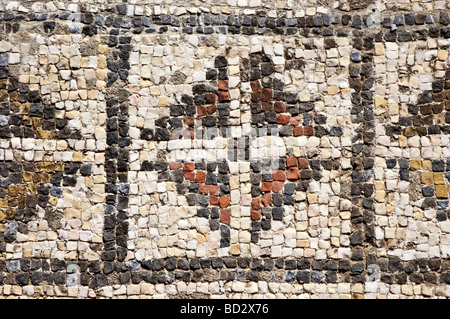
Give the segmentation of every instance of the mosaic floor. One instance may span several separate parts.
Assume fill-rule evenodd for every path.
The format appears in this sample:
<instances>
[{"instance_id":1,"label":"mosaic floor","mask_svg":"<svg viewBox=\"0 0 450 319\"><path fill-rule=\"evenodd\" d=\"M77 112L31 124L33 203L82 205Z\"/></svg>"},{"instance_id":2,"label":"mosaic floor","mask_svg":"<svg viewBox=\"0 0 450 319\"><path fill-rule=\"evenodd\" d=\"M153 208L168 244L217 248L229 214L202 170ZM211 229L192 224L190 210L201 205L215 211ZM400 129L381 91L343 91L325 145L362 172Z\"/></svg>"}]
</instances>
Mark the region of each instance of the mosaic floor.
<instances>
[{"instance_id":1,"label":"mosaic floor","mask_svg":"<svg viewBox=\"0 0 450 319\"><path fill-rule=\"evenodd\" d=\"M448 1L403 0L279 1L246 0L173 2L168 0L115 2L98 1L0 1L0 297L5 298L440 298L450 298L450 112L450 25Z\"/></svg>"}]
</instances>

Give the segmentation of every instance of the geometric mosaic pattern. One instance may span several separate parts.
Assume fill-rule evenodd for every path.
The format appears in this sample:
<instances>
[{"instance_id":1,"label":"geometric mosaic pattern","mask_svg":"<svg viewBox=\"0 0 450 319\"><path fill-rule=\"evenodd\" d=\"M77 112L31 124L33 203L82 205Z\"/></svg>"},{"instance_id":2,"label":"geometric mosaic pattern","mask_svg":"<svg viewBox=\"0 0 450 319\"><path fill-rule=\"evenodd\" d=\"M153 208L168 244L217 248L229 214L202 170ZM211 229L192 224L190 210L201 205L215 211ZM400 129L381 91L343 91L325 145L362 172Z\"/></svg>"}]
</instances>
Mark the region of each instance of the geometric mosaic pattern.
<instances>
[{"instance_id":1,"label":"geometric mosaic pattern","mask_svg":"<svg viewBox=\"0 0 450 319\"><path fill-rule=\"evenodd\" d=\"M289 297L310 298L450 298L450 112L450 11L446 1L323 1L319 4L241 0L181 6L170 1L90 2L0 2L0 293L1 297L118 298L217 298Z\"/></svg>"}]
</instances>

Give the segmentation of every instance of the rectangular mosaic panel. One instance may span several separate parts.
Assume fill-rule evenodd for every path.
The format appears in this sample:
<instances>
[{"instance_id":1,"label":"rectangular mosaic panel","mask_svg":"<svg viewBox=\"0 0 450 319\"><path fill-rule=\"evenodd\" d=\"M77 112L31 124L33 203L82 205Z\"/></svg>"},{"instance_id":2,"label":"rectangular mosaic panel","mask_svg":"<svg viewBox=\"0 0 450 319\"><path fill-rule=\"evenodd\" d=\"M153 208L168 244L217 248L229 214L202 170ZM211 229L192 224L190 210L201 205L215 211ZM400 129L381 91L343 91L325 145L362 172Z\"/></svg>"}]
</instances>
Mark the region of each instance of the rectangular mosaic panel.
<instances>
[{"instance_id":1,"label":"rectangular mosaic panel","mask_svg":"<svg viewBox=\"0 0 450 319\"><path fill-rule=\"evenodd\" d=\"M69 2L0 1L0 291L1 297L114 298L446 298L450 296L450 219L449 210L450 179L449 140L450 79L449 62L450 33L449 4L445 1L376 1L372 0L306 1L187 1L178 4L168 0L116 2L96 1Z\"/></svg>"}]
</instances>

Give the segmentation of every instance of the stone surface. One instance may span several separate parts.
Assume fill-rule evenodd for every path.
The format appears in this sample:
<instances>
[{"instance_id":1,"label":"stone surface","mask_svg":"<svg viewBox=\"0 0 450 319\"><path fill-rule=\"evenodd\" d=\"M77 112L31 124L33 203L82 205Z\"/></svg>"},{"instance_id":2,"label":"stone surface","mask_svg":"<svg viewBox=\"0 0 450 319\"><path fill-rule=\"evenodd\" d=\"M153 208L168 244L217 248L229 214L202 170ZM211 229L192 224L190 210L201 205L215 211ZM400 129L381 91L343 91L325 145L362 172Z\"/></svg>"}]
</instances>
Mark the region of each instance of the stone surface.
<instances>
[{"instance_id":1,"label":"stone surface","mask_svg":"<svg viewBox=\"0 0 450 319\"><path fill-rule=\"evenodd\" d=\"M448 298L450 237L448 197L450 188L449 114L450 92L448 9L445 1L377 1L367 0L303 1L233 0L217 2L173 1L166 0L117 2L93 1L0 1L0 298L195 298Z\"/></svg>"}]
</instances>

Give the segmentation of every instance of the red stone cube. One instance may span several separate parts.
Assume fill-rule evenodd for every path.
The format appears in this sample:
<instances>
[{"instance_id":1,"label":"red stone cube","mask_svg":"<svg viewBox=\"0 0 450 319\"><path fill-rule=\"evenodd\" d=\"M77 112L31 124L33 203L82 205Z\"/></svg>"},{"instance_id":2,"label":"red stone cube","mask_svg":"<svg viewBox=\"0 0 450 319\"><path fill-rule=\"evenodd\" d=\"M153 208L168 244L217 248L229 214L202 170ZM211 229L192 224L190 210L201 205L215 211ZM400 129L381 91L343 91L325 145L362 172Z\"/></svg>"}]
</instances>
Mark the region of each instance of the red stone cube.
<instances>
[{"instance_id":1,"label":"red stone cube","mask_svg":"<svg viewBox=\"0 0 450 319\"><path fill-rule=\"evenodd\" d=\"M261 100L261 91L256 91L251 93L251 101L256 102L260 102Z\"/></svg>"},{"instance_id":2,"label":"red stone cube","mask_svg":"<svg viewBox=\"0 0 450 319\"><path fill-rule=\"evenodd\" d=\"M206 111L208 115L211 115L215 113L217 109L217 106L215 105L207 105L206 107Z\"/></svg>"},{"instance_id":3,"label":"red stone cube","mask_svg":"<svg viewBox=\"0 0 450 319\"><path fill-rule=\"evenodd\" d=\"M230 196L221 196L219 199L219 206L222 208L228 207L230 203Z\"/></svg>"},{"instance_id":4,"label":"red stone cube","mask_svg":"<svg viewBox=\"0 0 450 319\"><path fill-rule=\"evenodd\" d=\"M272 192L277 193L281 191L283 187L284 183L285 182L279 181L274 181L272 184Z\"/></svg>"},{"instance_id":5,"label":"red stone cube","mask_svg":"<svg viewBox=\"0 0 450 319\"><path fill-rule=\"evenodd\" d=\"M218 89L222 91L228 91L228 81L226 80L219 80L218 83Z\"/></svg>"},{"instance_id":6,"label":"red stone cube","mask_svg":"<svg viewBox=\"0 0 450 319\"><path fill-rule=\"evenodd\" d=\"M289 123L290 117L290 115L284 114L279 114L278 113L276 122L279 124L285 125Z\"/></svg>"},{"instance_id":7,"label":"red stone cube","mask_svg":"<svg viewBox=\"0 0 450 319\"><path fill-rule=\"evenodd\" d=\"M263 102L261 103L262 107L262 110L267 112L268 111L272 111L273 109L273 103L271 102Z\"/></svg>"},{"instance_id":8,"label":"red stone cube","mask_svg":"<svg viewBox=\"0 0 450 319\"><path fill-rule=\"evenodd\" d=\"M300 172L298 168L296 167L292 167L288 169L287 174L287 179L292 180L296 180L300 178Z\"/></svg>"},{"instance_id":9,"label":"red stone cube","mask_svg":"<svg viewBox=\"0 0 450 319\"><path fill-rule=\"evenodd\" d=\"M261 203L260 198L252 198L251 207L252 209L256 210L260 209L260 207Z\"/></svg>"},{"instance_id":10,"label":"red stone cube","mask_svg":"<svg viewBox=\"0 0 450 319\"><path fill-rule=\"evenodd\" d=\"M215 103L217 99L217 95L213 93L207 93L206 92L205 97L206 104L215 104Z\"/></svg>"},{"instance_id":11,"label":"red stone cube","mask_svg":"<svg viewBox=\"0 0 450 319\"><path fill-rule=\"evenodd\" d=\"M203 184L199 184L199 193L204 194L208 194L208 186L202 183Z\"/></svg>"},{"instance_id":12,"label":"red stone cube","mask_svg":"<svg viewBox=\"0 0 450 319\"><path fill-rule=\"evenodd\" d=\"M196 174L194 181L198 183L204 183L206 179L206 173L202 171L197 171Z\"/></svg>"},{"instance_id":13,"label":"red stone cube","mask_svg":"<svg viewBox=\"0 0 450 319\"><path fill-rule=\"evenodd\" d=\"M280 170L277 171L272 174L272 176L274 181L284 181L286 180L286 176L284 171Z\"/></svg>"},{"instance_id":14,"label":"red stone cube","mask_svg":"<svg viewBox=\"0 0 450 319\"><path fill-rule=\"evenodd\" d=\"M211 196L210 197L210 205L217 206L219 205L219 200L218 196L213 195Z\"/></svg>"},{"instance_id":15,"label":"red stone cube","mask_svg":"<svg viewBox=\"0 0 450 319\"><path fill-rule=\"evenodd\" d=\"M169 168L172 170L174 170L178 169L182 167L182 164L177 162L170 162L169 164Z\"/></svg>"},{"instance_id":16,"label":"red stone cube","mask_svg":"<svg viewBox=\"0 0 450 319\"><path fill-rule=\"evenodd\" d=\"M261 189L262 192L270 192L272 189L272 182L262 182Z\"/></svg>"},{"instance_id":17,"label":"red stone cube","mask_svg":"<svg viewBox=\"0 0 450 319\"><path fill-rule=\"evenodd\" d=\"M304 126L303 131L304 131L304 135L309 136L310 136L314 135L314 131L313 127L308 126Z\"/></svg>"},{"instance_id":18,"label":"red stone cube","mask_svg":"<svg viewBox=\"0 0 450 319\"><path fill-rule=\"evenodd\" d=\"M295 137L304 135L303 128L302 126L295 126L293 132L293 136L295 136Z\"/></svg>"},{"instance_id":19,"label":"red stone cube","mask_svg":"<svg viewBox=\"0 0 450 319\"><path fill-rule=\"evenodd\" d=\"M189 181L194 181L195 175L195 173L193 172L184 172L184 178Z\"/></svg>"},{"instance_id":20,"label":"red stone cube","mask_svg":"<svg viewBox=\"0 0 450 319\"><path fill-rule=\"evenodd\" d=\"M259 91L262 89L261 85L259 81L260 80L255 80L257 81L253 81L250 83L252 91L254 92Z\"/></svg>"},{"instance_id":21,"label":"red stone cube","mask_svg":"<svg viewBox=\"0 0 450 319\"><path fill-rule=\"evenodd\" d=\"M271 205L272 203L272 194L270 193L265 193L261 198L261 202L264 207L267 207Z\"/></svg>"},{"instance_id":22,"label":"red stone cube","mask_svg":"<svg viewBox=\"0 0 450 319\"><path fill-rule=\"evenodd\" d=\"M230 101L230 97L228 91L219 91L219 102L221 102Z\"/></svg>"},{"instance_id":23,"label":"red stone cube","mask_svg":"<svg viewBox=\"0 0 450 319\"><path fill-rule=\"evenodd\" d=\"M308 160L305 158L298 158L298 167L301 169L307 169L309 167Z\"/></svg>"},{"instance_id":24,"label":"red stone cube","mask_svg":"<svg viewBox=\"0 0 450 319\"><path fill-rule=\"evenodd\" d=\"M286 111L286 106L284 102L280 101L276 101L274 104L274 110L279 113L282 113Z\"/></svg>"},{"instance_id":25,"label":"red stone cube","mask_svg":"<svg viewBox=\"0 0 450 319\"><path fill-rule=\"evenodd\" d=\"M197 107L197 115L200 116L206 116L207 112L206 107L202 105L198 106Z\"/></svg>"},{"instance_id":26,"label":"red stone cube","mask_svg":"<svg viewBox=\"0 0 450 319\"><path fill-rule=\"evenodd\" d=\"M303 119L301 115L298 115L294 117L291 117L290 122L290 124L295 126L299 125L302 121Z\"/></svg>"},{"instance_id":27,"label":"red stone cube","mask_svg":"<svg viewBox=\"0 0 450 319\"><path fill-rule=\"evenodd\" d=\"M230 225L231 214L231 210L229 209L221 209L220 214L219 222L223 223L227 225Z\"/></svg>"},{"instance_id":28,"label":"red stone cube","mask_svg":"<svg viewBox=\"0 0 450 319\"><path fill-rule=\"evenodd\" d=\"M251 210L251 219L254 220L260 220L262 215L261 214L261 210Z\"/></svg>"},{"instance_id":29,"label":"red stone cube","mask_svg":"<svg viewBox=\"0 0 450 319\"><path fill-rule=\"evenodd\" d=\"M216 197L219 193L219 189L221 188L217 185L207 185L208 187L208 193L211 195L215 195Z\"/></svg>"},{"instance_id":30,"label":"red stone cube","mask_svg":"<svg viewBox=\"0 0 450 319\"><path fill-rule=\"evenodd\" d=\"M287 157L286 160L286 166L289 167L297 167L298 165L298 161L296 157Z\"/></svg>"},{"instance_id":31,"label":"red stone cube","mask_svg":"<svg viewBox=\"0 0 450 319\"><path fill-rule=\"evenodd\" d=\"M263 88L261 91L261 101L271 101L273 96L273 94L272 89L268 88Z\"/></svg>"},{"instance_id":32,"label":"red stone cube","mask_svg":"<svg viewBox=\"0 0 450 319\"><path fill-rule=\"evenodd\" d=\"M194 125L194 121L195 121L194 117L190 116L185 116L184 115L183 120L184 125L188 126L192 126Z\"/></svg>"}]
</instances>

